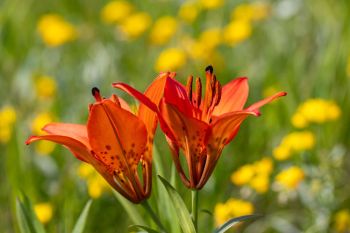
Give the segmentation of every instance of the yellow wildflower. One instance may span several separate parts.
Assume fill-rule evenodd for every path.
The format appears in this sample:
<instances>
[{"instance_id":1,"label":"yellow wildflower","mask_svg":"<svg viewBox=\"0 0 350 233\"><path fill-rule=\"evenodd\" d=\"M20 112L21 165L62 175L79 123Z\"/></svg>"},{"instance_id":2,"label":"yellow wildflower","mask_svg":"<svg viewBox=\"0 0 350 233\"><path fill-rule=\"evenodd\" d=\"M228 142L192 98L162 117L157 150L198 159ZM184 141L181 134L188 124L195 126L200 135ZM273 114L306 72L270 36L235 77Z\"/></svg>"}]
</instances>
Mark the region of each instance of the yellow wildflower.
<instances>
[{"instance_id":1,"label":"yellow wildflower","mask_svg":"<svg viewBox=\"0 0 350 233\"><path fill-rule=\"evenodd\" d=\"M63 19L60 15L54 14L47 14L43 16L39 19L38 26L37 26L39 34L46 45L53 47L59 46L67 42L71 41L75 39L77 34L76 29L68 22Z\"/></svg>"},{"instance_id":2,"label":"yellow wildflower","mask_svg":"<svg viewBox=\"0 0 350 233\"><path fill-rule=\"evenodd\" d=\"M252 164L247 164L243 166L231 175L231 179L232 183L238 186L246 185L247 184L257 192L260 193L264 193L268 190L269 186L269 176L273 169L273 163L271 158L265 157L260 160Z\"/></svg>"},{"instance_id":3,"label":"yellow wildflower","mask_svg":"<svg viewBox=\"0 0 350 233\"><path fill-rule=\"evenodd\" d=\"M254 163L254 167L255 173L259 174L268 175L272 172L273 168L273 163L272 159L268 157L265 157L260 160Z\"/></svg>"},{"instance_id":4,"label":"yellow wildflower","mask_svg":"<svg viewBox=\"0 0 350 233\"><path fill-rule=\"evenodd\" d=\"M204 44L207 48L207 49L211 50L215 48L221 43L222 39L222 32L220 28L211 28L202 32L199 37L199 41Z\"/></svg>"},{"instance_id":5,"label":"yellow wildflower","mask_svg":"<svg viewBox=\"0 0 350 233\"><path fill-rule=\"evenodd\" d=\"M310 131L302 131L300 132L293 132L284 137L281 144L285 146L290 148L293 151L297 152L305 150L311 149L314 147L315 143L315 138L314 134Z\"/></svg>"},{"instance_id":6,"label":"yellow wildflower","mask_svg":"<svg viewBox=\"0 0 350 233\"><path fill-rule=\"evenodd\" d=\"M35 84L35 88L37 96L41 98L49 98L54 96L56 92L57 87L55 79L49 76L44 75L37 78L36 77Z\"/></svg>"},{"instance_id":7,"label":"yellow wildflower","mask_svg":"<svg viewBox=\"0 0 350 233\"><path fill-rule=\"evenodd\" d=\"M335 120L339 118L341 114L341 111L339 107L335 102L327 100L321 99L309 99L303 103L299 106L296 112L292 117L292 123L294 127L301 128L306 127L310 123L323 123L329 121Z\"/></svg>"},{"instance_id":8,"label":"yellow wildflower","mask_svg":"<svg viewBox=\"0 0 350 233\"><path fill-rule=\"evenodd\" d=\"M197 17L199 13L199 8L197 4L193 2L184 2L181 6L178 14L180 18L186 22L190 23L194 21Z\"/></svg>"},{"instance_id":9,"label":"yellow wildflower","mask_svg":"<svg viewBox=\"0 0 350 233\"><path fill-rule=\"evenodd\" d=\"M296 113L295 113L292 117L291 121L293 126L297 128L303 128L307 127L308 123L307 119L304 116L304 115L298 112Z\"/></svg>"},{"instance_id":10,"label":"yellow wildflower","mask_svg":"<svg viewBox=\"0 0 350 233\"><path fill-rule=\"evenodd\" d=\"M35 150L41 155L47 155L51 154L54 150L56 146L56 144L52 142L48 141L41 140L43 141L39 141L35 146Z\"/></svg>"},{"instance_id":11,"label":"yellow wildflower","mask_svg":"<svg viewBox=\"0 0 350 233\"><path fill-rule=\"evenodd\" d=\"M236 19L250 21L257 21L265 19L269 14L270 10L270 6L264 3L254 3L252 4L242 4L235 7L232 13L232 19Z\"/></svg>"},{"instance_id":12,"label":"yellow wildflower","mask_svg":"<svg viewBox=\"0 0 350 233\"><path fill-rule=\"evenodd\" d=\"M292 155L291 150L288 146L282 145L280 145L275 148L274 147L273 154L273 155L276 160L280 160L280 161L288 159Z\"/></svg>"},{"instance_id":13,"label":"yellow wildflower","mask_svg":"<svg viewBox=\"0 0 350 233\"><path fill-rule=\"evenodd\" d=\"M291 190L295 189L299 186L300 182L304 180L305 176L304 172L301 168L294 166L292 166L280 172L276 177L276 182L284 188Z\"/></svg>"},{"instance_id":14,"label":"yellow wildflower","mask_svg":"<svg viewBox=\"0 0 350 233\"><path fill-rule=\"evenodd\" d=\"M176 19L170 16L164 16L160 18L154 23L154 24L152 29L150 33L150 40L152 44L162 45L169 41L171 38L176 32L178 26L177 23Z\"/></svg>"},{"instance_id":15,"label":"yellow wildflower","mask_svg":"<svg viewBox=\"0 0 350 233\"><path fill-rule=\"evenodd\" d=\"M101 11L101 16L102 20L106 23L118 23L125 19L126 17L130 15L133 9L133 5L127 1L122 0L118 0L116 1L112 1L106 4Z\"/></svg>"},{"instance_id":16,"label":"yellow wildflower","mask_svg":"<svg viewBox=\"0 0 350 233\"><path fill-rule=\"evenodd\" d=\"M224 4L224 0L199 0L200 5L205 9L214 9L220 7Z\"/></svg>"},{"instance_id":17,"label":"yellow wildflower","mask_svg":"<svg viewBox=\"0 0 350 233\"><path fill-rule=\"evenodd\" d=\"M148 14L144 12L139 12L131 15L123 20L120 25L120 29L124 35L128 38L136 38L140 36L150 27L152 20L149 14Z\"/></svg>"},{"instance_id":18,"label":"yellow wildflower","mask_svg":"<svg viewBox=\"0 0 350 233\"><path fill-rule=\"evenodd\" d=\"M248 21L244 20L233 20L225 27L223 33L224 41L229 44L233 46L245 40L251 36L252 30L251 24Z\"/></svg>"},{"instance_id":19,"label":"yellow wildflower","mask_svg":"<svg viewBox=\"0 0 350 233\"><path fill-rule=\"evenodd\" d=\"M32 132L35 134L42 134L42 127L47 124L53 121L53 118L51 114L46 112L42 112L42 113L37 114L33 121L32 122L31 129L32 127Z\"/></svg>"},{"instance_id":20,"label":"yellow wildflower","mask_svg":"<svg viewBox=\"0 0 350 233\"><path fill-rule=\"evenodd\" d=\"M35 205L34 206L34 210L39 221L44 224L48 222L52 219L53 211L52 205L50 203L46 202L44 203L39 203Z\"/></svg>"},{"instance_id":21,"label":"yellow wildflower","mask_svg":"<svg viewBox=\"0 0 350 233\"><path fill-rule=\"evenodd\" d=\"M249 184L256 192L260 193L264 193L268 191L269 185L269 176L265 174L260 174L255 176L251 179L251 180Z\"/></svg>"},{"instance_id":22,"label":"yellow wildflower","mask_svg":"<svg viewBox=\"0 0 350 233\"><path fill-rule=\"evenodd\" d=\"M109 190L109 186L105 180L94 170L92 166L86 163L81 163L78 169L78 175L86 180L88 188L88 192L90 196L90 197L95 198L95 199L100 197L104 191Z\"/></svg>"},{"instance_id":23,"label":"yellow wildflower","mask_svg":"<svg viewBox=\"0 0 350 233\"><path fill-rule=\"evenodd\" d=\"M245 165L240 168L231 175L231 180L233 184L240 186L249 183L252 178L254 175L254 166L249 164Z\"/></svg>"},{"instance_id":24,"label":"yellow wildflower","mask_svg":"<svg viewBox=\"0 0 350 233\"><path fill-rule=\"evenodd\" d=\"M315 138L314 134L310 131L302 131L298 132L293 132L289 134L284 137L279 145L273 150L273 154L276 159L279 160L285 160L289 158L294 152L298 152L306 150L309 150L313 148L315 144Z\"/></svg>"},{"instance_id":25,"label":"yellow wildflower","mask_svg":"<svg viewBox=\"0 0 350 233\"><path fill-rule=\"evenodd\" d=\"M177 70L183 66L186 62L186 55L184 51L180 49L176 48L170 48L161 52L156 62L155 69L158 71L172 71Z\"/></svg>"},{"instance_id":26,"label":"yellow wildflower","mask_svg":"<svg viewBox=\"0 0 350 233\"><path fill-rule=\"evenodd\" d=\"M344 209L339 211L335 214L334 221L335 221L334 225L336 232L342 233L349 232L350 230L350 214L349 210L346 210Z\"/></svg>"},{"instance_id":27,"label":"yellow wildflower","mask_svg":"<svg viewBox=\"0 0 350 233\"><path fill-rule=\"evenodd\" d=\"M10 106L5 106L0 109L0 143L6 143L11 139L13 128L13 126L16 121L16 112L14 108Z\"/></svg>"},{"instance_id":28,"label":"yellow wildflower","mask_svg":"<svg viewBox=\"0 0 350 233\"><path fill-rule=\"evenodd\" d=\"M216 225L221 225L231 218L237 217L245 215L252 214L254 211L254 207L252 203L243 200L230 198L226 203L217 203L214 210L214 214Z\"/></svg>"}]
</instances>

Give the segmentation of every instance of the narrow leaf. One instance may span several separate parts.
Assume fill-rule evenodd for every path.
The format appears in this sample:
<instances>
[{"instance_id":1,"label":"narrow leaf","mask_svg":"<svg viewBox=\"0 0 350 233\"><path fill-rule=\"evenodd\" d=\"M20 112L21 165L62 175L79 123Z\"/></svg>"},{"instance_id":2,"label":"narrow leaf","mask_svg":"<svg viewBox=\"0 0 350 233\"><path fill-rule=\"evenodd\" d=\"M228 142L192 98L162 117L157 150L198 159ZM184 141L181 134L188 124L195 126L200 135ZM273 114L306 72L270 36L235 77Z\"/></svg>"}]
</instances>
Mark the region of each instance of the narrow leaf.
<instances>
[{"instance_id":1,"label":"narrow leaf","mask_svg":"<svg viewBox=\"0 0 350 233\"><path fill-rule=\"evenodd\" d=\"M44 233L46 232L43 225L38 219L35 212L31 202L30 201L28 197L24 194L22 194L23 196L23 201L24 205L28 212L30 220L31 221L33 222L33 225L36 233Z\"/></svg>"},{"instance_id":2,"label":"narrow leaf","mask_svg":"<svg viewBox=\"0 0 350 233\"><path fill-rule=\"evenodd\" d=\"M185 204L180 196L177 192L165 179L160 176L158 176L160 180L161 180L169 195L171 202L174 207L176 211L178 223L181 227L183 231L183 233L195 233L196 231L194 226L192 220L190 213L189 213Z\"/></svg>"},{"instance_id":3,"label":"narrow leaf","mask_svg":"<svg viewBox=\"0 0 350 233\"><path fill-rule=\"evenodd\" d=\"M31 230L28 224L27 219L25 212L25 210L21 202L20 202L18 198L16 201L16 214L17 222L19 227L20 233L28 233L33 231Z\"/></svg>"},{"instance_id":4,"label":"narrow leaf","mask_svg":"<svg viewBox=\"0 0 350 233\"><path fill-rule=\"evenodd\" d=\"M145 223L143 219L139 213L140 212L136 206L137 205L133 204L127 200L122 196L114 190L113 189L113 193L125 210L132 221L133 223L141 225L145 225Z\"/></svg>"},{"instance_id":5,"label":"narrow leaf","mask_svg":"<svg viewBox=\"0 0 350 233\"><path fill-rule=\"evenodd\" d=\"M73 229L72 233L82 233L86 224L86 222L88 215L92 202L91 198L86 204L77 221Z\"/></svg>"},{"instance_id":6,"label":"narrow leaf","mask_svg":"<svg viewBox=\"0 0 350 233\"><path fill-rule=\"evenodd\" d=\"M144 230L149 233L159 233L159 232L155 230L145 226L139 225L132 225L128 227L129 232L133 232L137 231L141 229Z\"/></svg>"},{"instance_id":7,"label":"narrow leaf","mask_svg":"<svg viewBox=\"0 0 350 233\"><path fill-rule=\"evenodd\" d=\"M254 220L262 216L260 215L244 215L246 216L242 216L235 218L233 218L224 223L224 224L214 231L214 233L223 233L225 232L233 226L239 223L240 222L248 220Z\"/></svg>"}]
</instances>

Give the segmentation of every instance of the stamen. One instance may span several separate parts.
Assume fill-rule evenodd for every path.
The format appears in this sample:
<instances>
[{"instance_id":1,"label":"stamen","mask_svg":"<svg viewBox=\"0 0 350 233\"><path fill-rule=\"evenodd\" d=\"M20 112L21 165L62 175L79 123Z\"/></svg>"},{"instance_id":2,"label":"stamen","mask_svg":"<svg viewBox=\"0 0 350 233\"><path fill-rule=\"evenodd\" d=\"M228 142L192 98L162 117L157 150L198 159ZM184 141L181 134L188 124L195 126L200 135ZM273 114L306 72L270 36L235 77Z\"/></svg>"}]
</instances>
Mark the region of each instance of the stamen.
<instances>
[{"instance_id":1,"label":"stamen","mask_svg":"<svg viewBox=\"0 0 350 233\"><path fill-rule=\"evenodd\" d=\"M196 79L196 90L194 104L195 104L198 109L201 103L202 91L202 85L201 80L198 76Z\"/></svg>"},{"instance_id":2,"label":"stamen","mask_svg":"<svg viewBox=\"0 0 350 233\"><path fill-rule=\"evenodd\" d=\"M92 92L91 90L93 97L94 95L95 100L98 102L102 101L102 97L101 97L99 89L96 87L92 88Z\"/></svg>"},{"instance_id":3,"label":"stamen","mask_svg":"<svg viewBox=\"0 0 350 233\"><path fill-rule=\"evenodd\" d=\"M187 94L190 101L192 101L192 87L193 81L193 77L192 75L188 77L186 88Z\"/></svg>"},{"instance_id":4,"label":"stamen","mask_svg":"<svg viewBox=\"0 0 350 233\"><path fill-rule=\"evenodd\" d=\"M213 72L213 66L212 65L208 65L205 70L205 71L210 73L211 75Z\"/></svg>"},{"instance_id":5,"label":"stamen","mask_svg":"<svg viewBox=\"0 0 350 233\"><path fill-rule=\"evenodd\" d=\"M212 72L213 70L212 66L208 66L206 69L206 86L204 100L204 113L207 113L211 105L213 97L213 90L215 90L212 83L214 78L214 76ZM214 82L214 86L215 88L215 83Z\"/></svg>"},{"instance_id":6,"label":"stamen","mask_svg":"<svg viewBox=\"0 0 350 233\"><path fill-rule=\"evenodd\" d=\"M218 105L221 99L221 95L222 87L219 81L216 81L215 86L215 91L214 102L213 100L214 104L214 107Z\"/></svg>"},{"instance_id":7,"label":"stamen","mask_svg":"<svg viewBox=\"0 0 350 233\"><path fill-rule=\"evenodd\" d=\"M120 102L118 98L114 93L111 97L111 100L120 107L121 106Z\"/></svg>"}]
</instances>

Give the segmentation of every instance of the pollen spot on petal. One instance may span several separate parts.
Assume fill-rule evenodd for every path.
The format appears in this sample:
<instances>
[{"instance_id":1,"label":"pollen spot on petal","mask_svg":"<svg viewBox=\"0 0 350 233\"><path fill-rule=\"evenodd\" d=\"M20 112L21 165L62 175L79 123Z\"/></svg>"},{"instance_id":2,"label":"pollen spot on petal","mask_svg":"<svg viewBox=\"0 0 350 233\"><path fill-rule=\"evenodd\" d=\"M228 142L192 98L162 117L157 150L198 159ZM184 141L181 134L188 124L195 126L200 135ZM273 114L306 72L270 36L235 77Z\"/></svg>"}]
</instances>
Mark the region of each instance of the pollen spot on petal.
<instances>
[{"instance_id":1,"label":"pollen spot on petal","mask_svg":"<svg viewBox=\"0 0 350 233\"><path fill-rule=\"evenodd\" d=\"M106 149L109 150L111 150L111 146L110 145L106 145Z\"/></svg>"}]
</instances>

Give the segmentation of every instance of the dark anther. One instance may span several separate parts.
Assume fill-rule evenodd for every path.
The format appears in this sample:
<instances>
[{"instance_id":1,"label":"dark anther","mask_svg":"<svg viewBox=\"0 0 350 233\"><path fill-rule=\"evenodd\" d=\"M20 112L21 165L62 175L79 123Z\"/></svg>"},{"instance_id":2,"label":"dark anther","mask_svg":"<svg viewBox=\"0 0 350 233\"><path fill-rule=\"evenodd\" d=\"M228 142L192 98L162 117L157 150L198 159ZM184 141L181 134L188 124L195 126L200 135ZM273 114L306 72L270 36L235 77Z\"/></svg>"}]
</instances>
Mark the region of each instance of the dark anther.
<instances>
[{"instance_id":1,"label":"dark anther","mask_svg":"<svg viewBox=\"0 0 350 233\"><path fill-rule=\"evenodd\" d=\"M97 96L95 95L100 93L100 92L98 88L97 87L93 87L91 93L92 91L92 95L95 96Z\"/></svg>"},{"instance_id":2,"label":"dark anther","mask_svg":"<svg viewBox=\"0 0 350 233\"><path fill-rule=\"evenodd\" d=\"M210 65L206 67L205 71L207 72L208 70L212 75L213 71L213 67L214 66Z\"/></svg>"}]
</instances>

